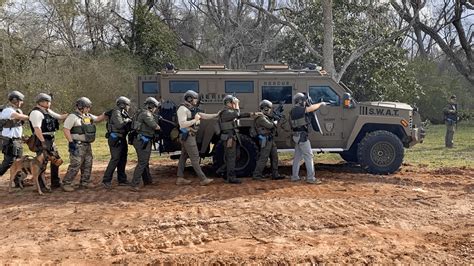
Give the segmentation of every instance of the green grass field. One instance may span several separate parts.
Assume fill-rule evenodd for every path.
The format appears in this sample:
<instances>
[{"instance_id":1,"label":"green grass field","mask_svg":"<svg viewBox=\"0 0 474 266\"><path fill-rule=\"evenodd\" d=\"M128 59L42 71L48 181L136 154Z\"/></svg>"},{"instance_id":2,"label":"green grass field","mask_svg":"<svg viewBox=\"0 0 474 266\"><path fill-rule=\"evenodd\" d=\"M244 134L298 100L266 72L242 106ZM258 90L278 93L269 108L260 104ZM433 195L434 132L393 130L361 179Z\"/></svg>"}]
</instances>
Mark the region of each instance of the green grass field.
<instances>
[{"instance_id":1,"label":"green grass field","mask_svg":"<svg viewBox=\"0 0 474 266\"><path fill-rule=\"evenodd\" d=\"M405 150L405 162L414 165L423 165L430 168L449 167L469 167L474 168L474 123L460 123L455 136L455 148L450 149L444 148L444 143L445 125L430 125L427 129L427 135L424 142L413 147ZM98 131L96 140L93 145L94 161L107 161L109 158L109 152L107 142L105 138L105 124L103 123L98 125ZM57 134L57 139L56 143L61 154L66 164L68 163L67 143L61 129ZM332 162L338 162L341 160L338 154L320 154L316 156L316 161L321 160ZM129 160L136 160L136 155L132 146L129 146ZM166 154L160 157L157 153L153 153L152 159L167 158ZM292 154L281 154L281 158L291 159ZM31 134L29 129L25 129L25 135ZM26 154L32 154L25 145Z\"/></svg>"}]
</instances>

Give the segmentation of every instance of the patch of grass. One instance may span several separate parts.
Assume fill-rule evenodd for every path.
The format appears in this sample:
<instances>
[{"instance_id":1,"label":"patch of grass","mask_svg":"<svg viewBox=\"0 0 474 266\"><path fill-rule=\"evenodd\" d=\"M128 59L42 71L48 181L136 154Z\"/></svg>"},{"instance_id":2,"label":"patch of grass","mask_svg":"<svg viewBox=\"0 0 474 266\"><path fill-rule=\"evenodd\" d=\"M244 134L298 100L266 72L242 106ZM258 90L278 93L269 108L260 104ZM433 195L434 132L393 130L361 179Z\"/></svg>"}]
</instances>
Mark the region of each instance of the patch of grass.
<instances>
[{"instance_id":1,"label":"patch of grass","mask_svg":"<svg viewBox=\"0 0 474 266\"><path fill-rule=\"evenodd\" d=\"M422 144L418 144L411 148L405 150L405 162L415 165L425 165L430 168L449 167L474 167L474 123L460 123L454 136L454 148L449 149L444 147L444 142L446 129L446 125L431 125L427 128L426 137Z\"/></svg>"},{"instance_id":2,"label":"patch of grass","mask_svg":"<svg viewBox=\"0 0 474 266\"><path fill-rule=\"evenodd\" d=\"M415 165L423 165L430 168L449 167L469 167L474 168L474 123L460 123L454 136L455 142L455 147L451 149L444 148L444 138L446 127L443 125L431 125L427 128L426 137L422 144L418 144L409 149L405 149L405 158L404 162ZM94 159L96 161L108 161L110 157L108 145L105 136L105 123L97 124L97 134L96 141L92 144ZM61 128L56 135L56 144L62 157L66 164L69 164L68 145ZM342 160L338 154L329 154L319 154L315 156L315 162L321 161L338 163ZM129 149L128 156L129 160L135 160L137 159L134 147L129 145ZM160 157L158 153L152 153L152 160L164 158L169 158L166 154ZM293 154L289 153L284 153L279 156L282 159L292 159ZM34 155L25 144L24 148L25 154ZM24 135L30 135L31 131L26 126ZM0 158L3 160L3 153Z\"/></svg>"}]
</instances>

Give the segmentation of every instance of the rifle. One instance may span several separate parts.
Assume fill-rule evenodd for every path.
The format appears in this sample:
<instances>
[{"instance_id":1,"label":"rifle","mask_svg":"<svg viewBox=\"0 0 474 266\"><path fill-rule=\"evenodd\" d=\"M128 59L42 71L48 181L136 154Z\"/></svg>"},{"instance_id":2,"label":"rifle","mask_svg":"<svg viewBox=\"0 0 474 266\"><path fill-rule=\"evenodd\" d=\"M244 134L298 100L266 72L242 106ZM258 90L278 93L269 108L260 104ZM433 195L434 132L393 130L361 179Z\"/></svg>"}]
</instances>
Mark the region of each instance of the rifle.
<instances>
[{"instance_id":1,"label":"rifle","mask_svg":"<svg viewBox=\"0 0 474 266\"><path fill-rule=\"evenodd\" d=\"M284 113L284 102L282 101L277 108L273 110L273 116L275 121L280 121L284 116L283 111Z\"/></svg>"}]
</instances>

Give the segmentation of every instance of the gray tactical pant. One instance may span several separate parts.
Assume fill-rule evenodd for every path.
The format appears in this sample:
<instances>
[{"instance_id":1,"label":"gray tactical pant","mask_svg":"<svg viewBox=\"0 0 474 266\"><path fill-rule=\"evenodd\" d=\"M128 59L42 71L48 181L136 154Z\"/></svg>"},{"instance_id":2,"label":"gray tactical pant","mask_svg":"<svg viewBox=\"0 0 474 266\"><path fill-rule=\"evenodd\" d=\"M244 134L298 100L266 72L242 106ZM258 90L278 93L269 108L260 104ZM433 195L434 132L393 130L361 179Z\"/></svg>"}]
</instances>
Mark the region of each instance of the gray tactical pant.
<instances>
[{"instance_id":1,"label":"gray tactical pant","mask_svg":"<svg viewBox=\"0 0 474 266\"><path fill-rule=\"evenodd\" d=\"M127 141L125 137L118 138L117 140L112 140L109 136L108 142L111 158L106 169L104 173L103 179L103 183L110 184L112 180L113 173L117 168L117 178L119 183L127 183L127 176L125 170L127 161L128 149L128 145Z\"/></svg>"},{"instance_id":2,"label":"gray tactical pant","mask_svg":"<svg viewBox=\"0 0 474 266\"><path fill-rule=\"evenodd\" d=\"M87 185L90 181L91 174L93 162L93 158L91 146L91 143L86 143L82 142L77 144L77 150L74 152L69 152L70 163L68 167L67 172L63 180L63 185L71 185L74 179L79 171L81 172L81 176L80 181L81 185Z\"/></svg>"},{"instance_id":3,"label":"gray tactical pant","mask_svg":"<svg viewBox=\"0 0 474 266\"><path fill-rule=\"evenodd\" d=\"M191 164L197 176L202 179L206 179L206 176L203 172L200 166L200 158L198 149L195 136L189 135L186 141L181 141L181 154L179 159L177 175L179 177L184 177L184 171L186 163L187 158L190 158Z\"/></svg>"},{"instance_id":4,"label":"gray tactical pant","mask_svg":"<svg viewBox=\"0 0 474 266\"><path fill-rule=\"evenodd\" d=\"M305 142L297 143L296 139L294 139L296 144L295 144L293 164L292 167L292 180L296 180L300 178L299 176L300 162L302 158L305 162L305 166L307 170L307 180L310 181L315 180L314 163L313 158L313 154L310 141L306 140Z\"/></svg>"},{"instance_id":5,"label":"gray tactical pant","mask_svg":"<svg viewBox=\"0 0 474 266\"><path fill-rule=\"evenodd\" d=\"M131 182L133 186L139 186L141 178L143 181L144 185L151 184L152 182L152 178L150 172L149 166L149 162L151 155L151 147L152 149L151 139L148 143L144 144L139 138L134 138L133 145L136 151L138 161L133 174L133 178Z\"/></svg>"},{"instance_id":6,"label":"gray tactical pant","mask_svg":"<svg viewBox=\"0 0 474 266\"><path fill-rule=\"evenodd\" d=\"M453 147L454 141L453 141L455 130L455 123L452 123L446 122L446 129L447 127L445 138L445 147L446 147L450 148Z\"/></svg>"},{"instance_id":7,"label":"gray tactical pant","mask_svg":"<svg viewBox=\"0 0 474 266\"><path fill-rule=\"evenodd\" d=\"M253 173L253 177L262 177L262 173L264 169L269 158L270 156L272 171L272 176L274 177L278 177L278 154L276 145L273 139L272 139L266 143L265 147L261 148L260 151L257 162L256 167Z\"/></svg>"}]
</instances>

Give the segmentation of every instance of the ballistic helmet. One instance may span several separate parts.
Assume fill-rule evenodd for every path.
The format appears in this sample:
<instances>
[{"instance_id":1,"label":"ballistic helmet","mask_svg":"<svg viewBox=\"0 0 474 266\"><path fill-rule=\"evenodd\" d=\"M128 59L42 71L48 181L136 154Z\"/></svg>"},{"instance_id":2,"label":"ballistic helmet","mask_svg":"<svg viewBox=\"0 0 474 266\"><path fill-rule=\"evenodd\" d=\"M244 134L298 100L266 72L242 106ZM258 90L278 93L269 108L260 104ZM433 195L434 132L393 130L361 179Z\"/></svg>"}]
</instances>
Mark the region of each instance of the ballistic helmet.
<instances>
[{"instance_id":1,"label":"ballistic helmet","mask_svg":"<svg viewBox=\"0 0 474 266\"><path fill-rule=\"evenodd\" d=\"M238 103L239 101L235 96L231 95L226 95L223 99L223 101L224 105L228 105L227 104L232 102L234 103Z\"/></svg>"},{"instance_id":2,"label":"ballistic helmet","mask_svg":"<svg viewBox=\"0 0 474 266\"><path fill-rule=\"evenodd\" d=\"M92 103L90 99L86 97L81 97L76 100L76 106L78 109L82 109L86 107L90 108L92 107Z\"/></svg>"},{"instance_id":3,"label":"ballistic helmet","mask_svg":"<svg viewBox=\"0 0 474 266\"><path fill-rule=\"evenodd\" d=\"M20 92L15 90L15 91L10 92L8 95L8 100L11 101L15 99L18 101L24 101L24 95Z\"/></svg>"},{"instance_id":4,"label":"ballistic helmet","mask_svg":"<svg viewBox=\"0 0 474 266\"><path fill-rule=\"evenodd\" d=\"M259 105L260 110L269 109L271 109L273 104L272 103L271 101L267 100L262 100Z\"/></svg>"},{"instance_id":5,"label":"ballistic helmet","mask_svg":"<svg viewBox=\"0 0 474 266\"><path fill-rule=\"evenodd\" d=\"M199 94L196 92L192 90L189 90L185 92L183 96L184 101L189 102L190 102L194 99L198 99L199 98Z\"/></svg>"},{"instance_id":6,"label":"ballistic helmet","mask_svg":"<svg viewBox=\"0 0 474 266\"><path fill-rule=\"evenodd\" d=\"M52 99L51 95L44 93L40 93L36 96L35 100L37 104L38 103L44 101L51 102L52 100Z\"/></svg>"},{"instance_id":7,"label":"ballistic helmet","mask_svg":"<svg viewBox=\"0 0 474 266\"><path fill-rule=\"evenodd\" d=\"M144 105L148 108L157 108L161 106L159 105L161 105L159 101L153 97L149 97L145 99Z\"/></svg>"},{"instance_id":8,"label":"ballistic helmet","mask_svg":"<svg viewBox=\"0 0 474 266\"><path fill-rule=\"evenodd\" d=\"M131 103L130 99L124 96L121 96L116 99L116 105L121 108L125 108L125 107L130 105Z\"/></svg>"},{"instance_id":9,"label":"ballistic helmet","mask_svg":"<svg viewBox=\"0 0 474 266\"><path fill-rule=\"evenodd\" d=\"M293 98L295 104L303 104L308 98L305 94L301 93L296 93Z\"/></svg>"}]
</instances>

